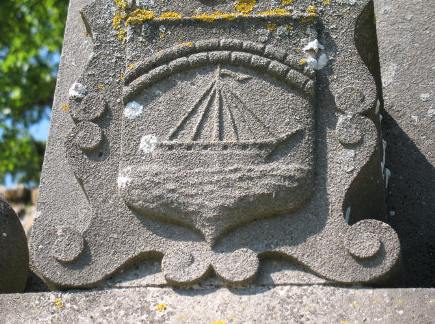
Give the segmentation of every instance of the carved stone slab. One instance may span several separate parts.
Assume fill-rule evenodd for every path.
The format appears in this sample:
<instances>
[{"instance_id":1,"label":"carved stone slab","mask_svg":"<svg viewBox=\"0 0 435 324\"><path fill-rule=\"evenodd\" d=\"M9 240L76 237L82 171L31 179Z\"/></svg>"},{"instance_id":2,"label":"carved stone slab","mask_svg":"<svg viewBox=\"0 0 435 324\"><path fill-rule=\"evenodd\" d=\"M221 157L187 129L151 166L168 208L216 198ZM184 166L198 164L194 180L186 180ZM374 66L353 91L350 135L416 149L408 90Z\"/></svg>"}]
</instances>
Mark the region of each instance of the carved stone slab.
<instances>
[{"instance_id":1,"label":"carved stone slab","mask_svg":"<svg viewBox=\"0 0 435 324\"><path fill-rule=\"evenodd\" d=\"M242 0L217 2L192 0L179 2L151 1L96 0L82 9L83 24L92 43L92 53L81 74L68 84L68 91L57 105L63 109L55 114L44 169L41 198L31 244L33 267L52 285L62 287L92 286L117 271L148 258L161 258L162 270L168 283L188 286L213 273L229 284L239 284L254 280L263 258L287 258L323 278L341 283L372 283L385 278L399 259L399 241L393 229L377 220L383 217L383 185L377 120L375 84L358 51L355 41L359 21L369 1L266 1ZM54 185L56 169L65 174L72 187ZM71 196L61 208L54 208L53 202L61 195L56 188Z\"/></svg>"}]
</instances>

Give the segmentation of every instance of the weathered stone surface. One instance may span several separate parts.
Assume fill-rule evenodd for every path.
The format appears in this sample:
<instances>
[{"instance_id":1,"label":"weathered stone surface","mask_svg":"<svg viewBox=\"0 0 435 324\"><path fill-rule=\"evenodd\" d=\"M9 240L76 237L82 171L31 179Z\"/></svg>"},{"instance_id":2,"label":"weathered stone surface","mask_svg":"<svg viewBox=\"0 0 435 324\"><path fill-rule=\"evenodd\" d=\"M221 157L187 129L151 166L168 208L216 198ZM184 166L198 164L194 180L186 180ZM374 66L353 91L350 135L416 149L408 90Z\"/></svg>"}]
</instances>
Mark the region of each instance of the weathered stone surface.
<instances>
[{"instance_id":1,"label":"weathered stone surface","mask_svg":"<svg viewBox=\"0 0 435 324\"><path fill-rule=\"evenodd\" d=\"M93 286L116 271L149 258L160 260L165 280L173 285L190 285L214 274L228 284L238 285L255 280L264 258L284 258L297 263L321 277L339 283L373 283L385 279L398 261L400 248L396 232L386 224L369 218L383 219L383 184L381 172L375 83L359 54L355 42L358 20L369 1L342 1L325 4L321 1L300 0L287 7L275 1L177 2L156 1L133 7L123 1L102 0L90 1L72 1L50 135L43 172L38 212L31 239L32 263L35 270L55 287ZM84 22L80 22L79 11L82 7ZM291 277L281 282L294 283Z\"/></svg>"},{"instance_id":2,"label":"weathered stone surface","mask_svg":"<svg viewBox=\"0 0 435 324\"><path fill-rule=\"evenodd\" d=\"M286 260L267 260L262 261L255 283L256 285L261 286L298 285L311 285L316 284L320 285L327 284L332 284L328 280L320 278L314 274L308 272L301 266ZM147 260L119 272L110 277L105 281L100 283L97 287L105 289L109 288L166 287L170 286L161 270L161 265L159 260ZM194 287L205 288L214 288L228 286L222 279L214 277L209 277L194 285Z\"/></svg>"},{"instance_id":3,"label":"weathered stone surface","mask_svg":"<svg viewBox=\"0 0 435 324\"><path fill-rule=\"evenodd\" d=\"M93 323L226 323L384 323L432 323L435 316L435 291L430 289L349 289L317 286L307 287L266 287L240 289L227 289L177 290L158 288L122 289L99 291L59 293L32 293L21 295L8 295L0 296L0 322L5 323Z\"/></svg>"},{"instance_id":4,"label":"weathered stone surface","mask_svg":"<svg viewBox=\"0 0 435 324\"><path fill-rule=\"evenodd\" d=\"M24 291L26 284L29 266L29 254L27 244L27 239L22 226L16 214L6 201L0 198L0 293L12 293Z\"/></svg>"},{"instance_id":5,"label":"weathered stone surface","mask_svg":"<svg viewBox=\"0 0 435 324\"><path fill-rule=\"evenodd\" d=\"M383 124L383 135L386 142L386 165L390 172L388 203L389 221L398 232L401 239L404 283L408 286L420 286L424 287L435 286L435 136L435 61L434 57L435 45L433 38L435 27L433 20L435 9L433 2L420 0L409 1L403 0L375 0L377 32L382 76L383 95L385 110Z\"/></svg>"}]
</instances>

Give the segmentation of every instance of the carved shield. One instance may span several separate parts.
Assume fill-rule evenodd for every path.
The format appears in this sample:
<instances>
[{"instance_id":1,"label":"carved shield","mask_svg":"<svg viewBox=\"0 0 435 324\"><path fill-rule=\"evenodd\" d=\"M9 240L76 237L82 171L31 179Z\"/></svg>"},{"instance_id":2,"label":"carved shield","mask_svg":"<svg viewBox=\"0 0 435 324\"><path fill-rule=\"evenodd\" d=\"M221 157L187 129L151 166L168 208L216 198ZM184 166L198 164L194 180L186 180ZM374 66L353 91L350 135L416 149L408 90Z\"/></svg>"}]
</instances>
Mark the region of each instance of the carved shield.
<instances>
[{"instance_id":1,"label":"carved shield","mask_svg":"<svg viewBox=\"0 0 435 324\"><path fill-rule=\"evenodd\" d=\"M180 45L147 58L141 64L127 74L122 132L122 154L118 180L119 192L129 207L141 215L188 226L202 233L207 241L213 241L224 232L243 223L292 211L299 207L309 196L312 185L313 153L312 129L314 123L312 101L313 80L285 62L285 56L277 57L280 49L266 48L263 44L230 39L215 39Z\"/></svg>"}]
</instances>

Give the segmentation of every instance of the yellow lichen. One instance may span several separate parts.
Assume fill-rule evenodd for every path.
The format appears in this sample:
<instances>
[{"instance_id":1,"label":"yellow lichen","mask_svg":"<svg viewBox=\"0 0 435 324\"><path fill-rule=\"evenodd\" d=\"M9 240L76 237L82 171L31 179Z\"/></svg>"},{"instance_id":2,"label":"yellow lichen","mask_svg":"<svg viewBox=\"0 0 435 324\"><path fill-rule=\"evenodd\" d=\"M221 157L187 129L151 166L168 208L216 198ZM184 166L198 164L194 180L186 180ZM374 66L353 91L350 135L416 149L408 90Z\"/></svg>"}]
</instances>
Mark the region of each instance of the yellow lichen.
<instances>
[{"instance_id":1,"label":"yellow lichen","mask_svg":"<svg viewBox=\"0 0 435 324\"><path fill-rule=\"evenodd\" d=\"M305 65L306 64L306 60L307 59L301 58L298 63L300 64L298 65Z\"/></svg>"},{"instance_id":2,"label":"yellow lichen","mask_svg":"<svg viewBox=\"0 0 435 324\"><path fill-rule=\"evenodd\" d=\"M116 6L121 9L123 10L127 9L128 5L127 1L123 0L114 0Z\"/></svg>"},{"instance_id":3,"label":"yellow lichen","mask_svg":"<svg viewBox=\"0 0 435 324\"><path fill-rule=\"evenodd\" d=\"M318 15L318 13L317 9L314 5L310 5L309 7L308 5L306 12L308 15L313 17Z\"/></svg>"},{"instance_id":4,"label":"yellow lichen","mask_svg":"<svg viewBox=\"0 0 435 324\"><path fill-rule=\"evenodd\" d=\"M331 4L331 0L323 0L323 5L330 5Z\"/></svg>"},{"instance_id":5,"label":"yellow lichen","mask_svg":"<svg viewBox=\"0 0 435 324\"><path fill-rule=\"evenodd\" d=\"M167 309L167 305L162 303L161 303L157 305L156 306L156 311L161 312L165 311Z\"/></svg>"},{"instance_id":6,"label":"yellow lichen","mask_svg":"<svg viewBox=\"0 0 435 324\"><path fill-rule=\"evenodd\" d=\"M175 12L163 12L159 17L159 19L166 20L177 19L181 19L182 17L183 16L179 13Z\"/></svg>"},{"instance_id":7,"label":"yellow lichen","mask_svg":"<svg viewBox=\"0 0 435 324\"><path fill-rule=\"evenodd\" d=\"M294 30L294 26L292 24L288 24L287 26L287 30L290 32Z\"/></svg>"},{"instance_id":8,"label":"yellow lichen","mask_svg":"<svg viewBox=\"0 0 435 324\"><path fill-rule=\"evenodd\" d=\"M280 8L275 8L277 9L273 9L266 11L260 12L259 15L262 16L291 16L291 12L288 10Z\"/></svg>"},{"instance_id":9,"label":"yellow lichen","mask_svg":"<svg viewBox=\"0 0 435 324\"><path fill-rule=\"evenodd\" d=\"M62 299L60 297L56 297L54 301L54 303L55 307L59 309L63 309L64 307L64 305Z\"/></svg>"},{"instance_id":10,"label":"yellow lichen","mask_svg":"<svg viewBox=\"0 0 435 324\"><path fill-rule=\"evenodd\" d=\"M267 23L266 25L266 29L272 32L275 31L276 31L277 27L277 24L275 23Z\"/></svg>"},{"instance_id":11,"label":"yellow lichen","mask_svg":"<svg viewBox=\"0 0 435 324\"><path fill-rule=\"evenodd\" d=\"M124 10L128 7L127 2L124 0L114 0L115 4L119 9L117 10L116 11L112 20L112 26L115 31L117 31L117 39L122 42L124 42L126 38L126 31L124 27L124 23L127 15L126 14Z\"/></svg>"},{"instance_id":12,"label":"yellow lichen","mask_svg":"<svg viewBox=\"0 0 435 324\"><path fill-rule=\"evenodd\" d=\"M284 6L290 5L293 4L294 0L281 0L281 4Z\"/></svg>"},{"instance_id":13,"label":"yellow lichen","mask_svg":"<svg viewBox=\"0 0 435 324\"><path fill-rule=\"evenodd\" d=\"M124 42L126 40L127 32L124 28L122 28L118 30L117 37L119 41Z\"/></svg>"},{"instance_id":14,"label":"yellow lichen","mask_svg":"<svg viewBox=\"0 0 435 324\"><path fill-rule=\"evenodd\" d=\"M216 321L213 321L209 324L227 324L226 320L214 320Z\"/></svg>"},{"instance_id":15,"label":"yellow lichen","mask_svg":"<svg viewBox=\"0 0 435 324\"><path fill-rule=\"evenodd\" d=\"M246 15L251 13L253 11L256 4L257 0L238 0L238 1L235 6L235 9L236 11Z\"/></svg>"},{"instance_id":16,"label":"yellow lichen","mask_svg":"<svg viewBox=\"0 0 435 324\"><path fill-rule=\"evenodd\" d=\"M105 85L101 83L100 82L97 86L97 88L99 91L103 91L105 89Z\"/></svg>"},{"instance_id":17,"label":"yellow lichen","mask_svg":"<svg viewBox=\"0 0 435 324\"><path fill-rule=\"evenodd\" d=\"M192 19L202 21L209 22L213 22L217 20L232 20L238 17L239 15L240 14L232 13L226 13L218 11L216 11L212 13L206 13L198 15L192 17Z\"/></svg>"},{"instance_id":18,"label":"yellow lichen","mask_svg":"<svg viewBox=\"0 0 435 324\"><path fill-rule=\"evenodd\" d=\"M193 46L193 42L192 41L188 41L188 42L181 43L182 46L192 47Z\"/></svg>"},{"instance_id":19,"label":"yellow lichen","mask_svg":"<svg viewBox=\"0 0 435 324\"><path fill-rule=\"evenodd\" d=\"M141 9L136 9L130 14L129 15L126 21L126 25L137 24L141 24L147 21L153 20L155 18L155 14L153 11Z\"/></svg>"},{"instance_id":20,"label":"yellow lichen","mask_svg":"<svg viewBox=\"0 0 435 324\"><path fill-rule=\"evenodd\" d=\"M122 72L119 78L120 81L124 81L125 79L125 74L123 73Z\"/></svg>"},{"instance_id":21,"label":"yellow lichen","mask_svg":"<svg viewBox=\"0 0 435 324\"><path fill-rule=\"evenodd\" d=\"M137 66L133 63L129 63L131 64L128 64L127 68L129 69L127 70L132 70Z\"/></svg>"},{"instance_id":22,"label":"yellow lichen","mask_svg":"<svg viewBox=\"0 0 435 324\"><path fill-rule=\"evenodd\" d=\"M301 19L301 22L304 23L313 23L318 15L318 13L317 8L313 5L311 5L307 7L306 12L307 15Z\"/></svg>"},{"instance_id":23,"label":"yellow lichen","mask_svg":"<svg viewBox=\"0 0 435 324\"><path fill-rule=\"evenodd\" d=\"M122 23L126 16L124 12L120 11L116 11L112 21L112 25L114 29L118 29L120 28Z\"/></svg>"},{"instance_id":24,"label":"yellow lichen","mask_svg":"<svg viewBox=\"0 0 435 324\"><path fill-rule=\"evenodd\" d=\"M61 106L60 106L63 112L67 112L71 109L70 108L69 104L65 103L62 103Z\"/></svg>"}]
</instances>

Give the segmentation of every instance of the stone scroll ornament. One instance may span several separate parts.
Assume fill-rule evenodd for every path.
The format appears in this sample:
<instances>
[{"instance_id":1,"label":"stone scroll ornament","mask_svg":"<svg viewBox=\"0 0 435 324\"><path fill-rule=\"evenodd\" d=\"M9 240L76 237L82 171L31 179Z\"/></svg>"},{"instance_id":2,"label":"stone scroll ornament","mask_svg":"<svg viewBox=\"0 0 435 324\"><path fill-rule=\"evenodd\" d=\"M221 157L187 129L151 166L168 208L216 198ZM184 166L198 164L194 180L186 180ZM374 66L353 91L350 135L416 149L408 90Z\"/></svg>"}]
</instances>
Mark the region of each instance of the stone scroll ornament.
<instances>
[{"instance_id":1,"label":"stone scroll ornament","mask_svg":"<svg viewBox=\"0 0 435 324\"><path fill-rule=\"evenodd\" d=\"M263 257L285 258L302 265L308 271L334 282L345 284L375 283L384 280L398 262L400 250L398 238L392 227L373 218L383 218L383 185L380 161L376 84L357 50L355 36L358 19L369 1L253 1L150 1L96 0L82 10L82 17L94 45L93 53L82 75L69 89L69 115L74 124L64 143L68 164L86 198L90 222L84 231L72 226L53 226L49 221L57 216L41 203L32 239L33 266L48 282L58 287L92 286L133 263L160 256L162 270L168 283L175 285L191 285L210 275L216 275L228 284L242 284L254 281Z\"/></svg>"}]
</instances>

